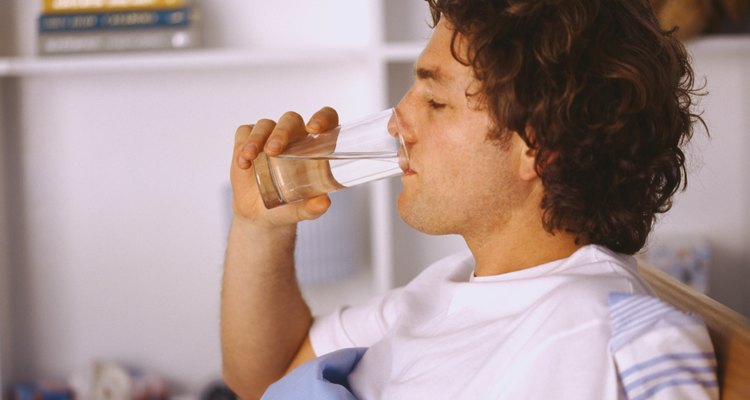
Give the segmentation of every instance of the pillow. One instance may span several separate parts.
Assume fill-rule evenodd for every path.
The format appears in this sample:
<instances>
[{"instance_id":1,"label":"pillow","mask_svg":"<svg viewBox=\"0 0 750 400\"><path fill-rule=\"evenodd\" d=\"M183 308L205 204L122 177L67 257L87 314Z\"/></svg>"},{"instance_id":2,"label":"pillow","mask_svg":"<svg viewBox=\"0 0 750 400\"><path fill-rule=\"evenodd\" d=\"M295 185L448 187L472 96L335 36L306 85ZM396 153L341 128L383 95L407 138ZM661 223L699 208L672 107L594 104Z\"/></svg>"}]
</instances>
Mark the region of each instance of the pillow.
<instances>
[{"instance_id":1,"label":"pillow","mask_svg":"<svg viewBox=\"0 0 750 400\"><path fill-rule=\"evenodd\" d=\"M367 348L349 348L336 351L319 357L300 366L268 388L261 400L288 400L292 399L327 400L357 400L351 392L348 381L348 376L360 360Z\"/></svg>"}]
</instances>

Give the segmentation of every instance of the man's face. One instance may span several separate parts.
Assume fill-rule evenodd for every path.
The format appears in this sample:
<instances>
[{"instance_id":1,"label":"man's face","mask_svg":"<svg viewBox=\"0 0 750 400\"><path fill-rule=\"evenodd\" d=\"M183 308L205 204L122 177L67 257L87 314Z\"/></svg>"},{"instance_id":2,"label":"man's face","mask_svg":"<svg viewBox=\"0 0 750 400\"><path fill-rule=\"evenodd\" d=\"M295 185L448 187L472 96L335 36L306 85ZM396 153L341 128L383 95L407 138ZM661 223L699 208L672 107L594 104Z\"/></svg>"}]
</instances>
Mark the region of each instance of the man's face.
<instances>
[{"instance_id":1,"label":"man's face","mask_svg":"<svg viewBox=\"0 0 750 400\"><path fill-rule=\"evenodd\" d=\"M478 96L466 96L477 91L478 87L471 68L463 65L453 58L450 48L452 31L449 24L441 20L416 64L415 70L416 78L413 85L397 106L399 129L407 145L411 169L402 178L403 190L398 199L399 214L406 223L423 232L433 234L485 234L502 227L528 195L528 183L519 178L519 162L524 149L522 141L514 134L508 143L499 144L487 138L492 125L490 115L478 102Z\"/></svg>"}]
</instances>

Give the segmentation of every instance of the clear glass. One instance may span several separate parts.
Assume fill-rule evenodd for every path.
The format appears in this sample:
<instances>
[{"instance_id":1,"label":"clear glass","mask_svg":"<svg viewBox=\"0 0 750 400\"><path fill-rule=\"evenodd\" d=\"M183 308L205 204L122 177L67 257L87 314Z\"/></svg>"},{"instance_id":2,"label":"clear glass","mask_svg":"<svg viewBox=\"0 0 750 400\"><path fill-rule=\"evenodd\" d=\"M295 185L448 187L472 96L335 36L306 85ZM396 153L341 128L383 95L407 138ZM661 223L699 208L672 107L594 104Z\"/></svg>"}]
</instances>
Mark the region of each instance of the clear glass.
<instances>
[{"instance_id":1,"label":"clear glass","mask_svg":"<svg viewBox=\"0 0 750 400\"><path fill-rule=\"evenodd\" d=\"M395 110L391 108L339 126L331 131L319 134L311 134L291 143L281 155L270 157L261 152L253 163L257 183L265 206L271 208L381 179L399 175L408 169L408 157L399 130Z\"/></svg>"}]
</instances>

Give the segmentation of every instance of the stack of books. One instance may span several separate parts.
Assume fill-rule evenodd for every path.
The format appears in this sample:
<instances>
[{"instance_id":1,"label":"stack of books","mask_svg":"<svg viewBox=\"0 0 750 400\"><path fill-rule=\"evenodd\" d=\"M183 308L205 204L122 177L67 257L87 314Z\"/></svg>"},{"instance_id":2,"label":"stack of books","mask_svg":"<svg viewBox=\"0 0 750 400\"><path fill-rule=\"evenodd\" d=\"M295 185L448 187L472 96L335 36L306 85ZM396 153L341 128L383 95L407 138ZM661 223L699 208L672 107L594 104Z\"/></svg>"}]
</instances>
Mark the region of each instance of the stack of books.
<instances>
[{"instance_id":1,"label":"stack of books","mask_svg":"<svg viewBox=\"0 0 750 400\"><path fill-rule=\"evenodd\" d=\"M201 44L200 25L197 7L189 0L42 0L42 10L38 22L38 52L42 55L51 55L183 49L196 47Z\"/></svg>"}]
</instances>

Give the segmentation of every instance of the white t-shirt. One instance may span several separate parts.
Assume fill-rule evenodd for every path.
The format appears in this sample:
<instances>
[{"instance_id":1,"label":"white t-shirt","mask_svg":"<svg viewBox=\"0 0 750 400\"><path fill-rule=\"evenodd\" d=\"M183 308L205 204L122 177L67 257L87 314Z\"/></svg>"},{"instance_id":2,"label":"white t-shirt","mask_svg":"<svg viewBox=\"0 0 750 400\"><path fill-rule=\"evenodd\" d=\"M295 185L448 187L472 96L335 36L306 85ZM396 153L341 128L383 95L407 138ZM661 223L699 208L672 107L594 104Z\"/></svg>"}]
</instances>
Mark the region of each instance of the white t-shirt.
<instances>
[{"instance_id":1,"label":"white t-shirt","mask_svg":"<svg viewBox=\"0 0 750 400\"><path fill-rule=\"evenodd\" d=\"M432 265L405 287L393 290L361 306L344 308L332 314L316 319L310 333L313 347L317 355L348 347L370 347L350 376L351 391L360 399L616 399L622 397L609 344L611 333L607 296L612 292L652 294L636 273L636 262L632 257L615 253L601 246L591 245L580 249L569 258L514 272L488 277L473 277L474 260L468 251L448 257Z\"/></svg>"}]
</instances>

